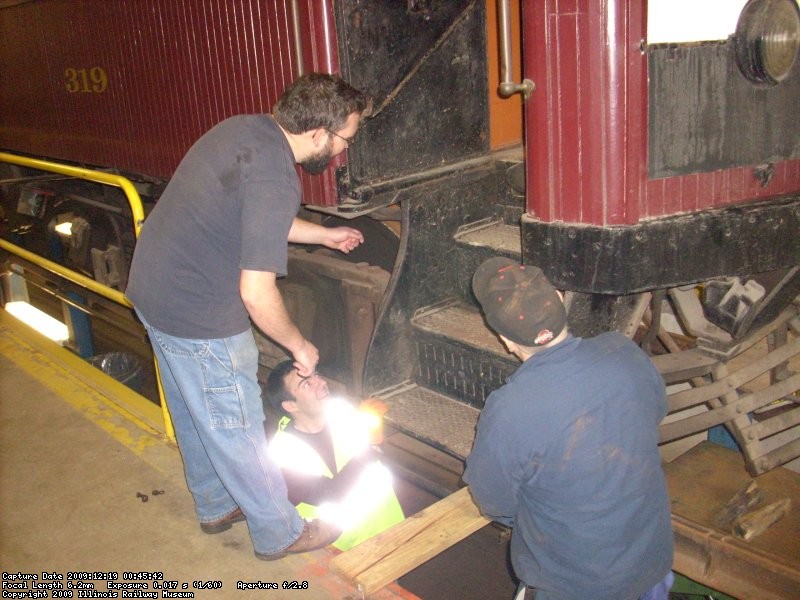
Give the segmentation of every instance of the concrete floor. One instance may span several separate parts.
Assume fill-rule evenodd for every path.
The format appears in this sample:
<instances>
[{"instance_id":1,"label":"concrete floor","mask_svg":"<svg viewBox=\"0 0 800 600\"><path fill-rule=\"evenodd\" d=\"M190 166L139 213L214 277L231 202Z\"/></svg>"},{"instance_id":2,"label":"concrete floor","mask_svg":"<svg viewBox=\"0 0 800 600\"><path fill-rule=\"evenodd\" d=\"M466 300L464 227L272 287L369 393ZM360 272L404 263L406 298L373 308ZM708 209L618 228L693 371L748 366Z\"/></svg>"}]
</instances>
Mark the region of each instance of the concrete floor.
<instances>
[{"instance_id":1,"label":"concrete floor","mask_svg":"<svg viewBox=\"0 0 800 600\"><path fill-rule=\"evenodd\" d=\"M236 524L231 530L212 536L201 533L183 477L179 453L159 430L160 410L118 402L131 391L107 376L98 388L89 383L99 372L68 352L38 337L0 310L0 548L0 563L3 573L37 574L41 583L44 572L61 574L66 589L68 572L112 572L122 581L124 571L162 572L164 580L178 581L178 591L194 591L194 598L265 597L265 590L237 591L237 582L307 582L306 590L268 590L266 598L361 598L359 591L327 570L332 555L327 549L265 563L254 557L245 522ZM393 584L371 597L383 599L416 597ZM221 581L221 588L209 590L195 588L195 582ZM94 580L96 591L108 591L104 581ZM4 576L4 592L10 581Z\"/></svg>"}]
</instances>

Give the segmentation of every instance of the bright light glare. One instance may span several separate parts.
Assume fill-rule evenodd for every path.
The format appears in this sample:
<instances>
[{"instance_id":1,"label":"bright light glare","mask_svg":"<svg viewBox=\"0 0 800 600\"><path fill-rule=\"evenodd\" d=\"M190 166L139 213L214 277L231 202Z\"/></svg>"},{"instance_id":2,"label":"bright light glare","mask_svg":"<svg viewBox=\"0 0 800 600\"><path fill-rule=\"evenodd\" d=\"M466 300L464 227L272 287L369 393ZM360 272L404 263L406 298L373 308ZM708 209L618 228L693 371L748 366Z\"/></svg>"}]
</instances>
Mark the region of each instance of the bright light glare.
<instances>
[{"instance_id":1,"label":"bright light glare","mask_svg":"<svg viewBox=\"0 0 800 600\"><path fill-rule=\"evenodd\" d=\"M35 307L24 301L13 301L5 304L5 310L21 321L25 323L50 339L59 343L63 343L69 339L68 329L66 325Z\"/></svg>"},{"instance_id":2,"label":"bright light glare","mask_svg":"<svg viewBox=\"0 0 800 600\"><path fill-rule=\"evenodd\" d=\"M61 222L54 227L56 232L65 236L71 236L72 232L72 222Z\"/></svg>"},{"instance_id":3,"label":"bright light glare","mask_svg":"<svg viewBox=\"0 0 800 600\"><path fill-rule=\"evenodd\" d=\"M648 26L647 40L649 44L668 43L681 43L723 40L735 32L738 17L747 0L648 0Z\"/></svg>"}]
</instances>

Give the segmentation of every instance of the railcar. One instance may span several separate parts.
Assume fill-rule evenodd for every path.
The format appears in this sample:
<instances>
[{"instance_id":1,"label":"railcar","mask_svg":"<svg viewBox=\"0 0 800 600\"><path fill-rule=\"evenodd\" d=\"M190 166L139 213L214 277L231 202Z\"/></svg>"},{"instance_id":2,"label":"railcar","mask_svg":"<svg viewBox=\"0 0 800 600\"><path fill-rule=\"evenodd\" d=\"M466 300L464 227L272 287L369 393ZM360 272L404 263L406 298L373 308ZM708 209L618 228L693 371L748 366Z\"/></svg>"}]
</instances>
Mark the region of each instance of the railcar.
<instances>
[{"instance_id":1,"label":"railcar","mask_svg":"<svg viewBox=\"0 0 800 600\"><path fill-rule=\"evenodd\" d=\"M632 0L495 2L491 0L222 0L208 1L0 0L0 135L4 249L9 257L20 247L123 293L138 220L120 189L46 170L37 160L126 177L143 199L147 213L191 142L221 119L237 113L268 112L285 86L298 74L313 70L337 72L373 97L375 107L347 153L319 178L303 176L305 215L322 223L348 222L366 231L367 243L350 257L293 247L289 277L280 284L292 315L321 351L320 371L359 394L380 394L390 402L395 427L460 459L467 454L477 413L488 395L514 367L482 322L469 289L470 275L482 259L498 253L540 266L566 295L571 329L582 336L617 328L633 336L645 321L645 344L657 343L663 319L672 318L690 342L723 362L742 351L748 338L781 319L800 291L800 68L797 64L800 23L795 0L683 3ZM12 270L59 292L75 291L65 278L15 258ZM780 347L797 322L785 318L768 333ZM265 367L282 357L284 351L258 336ZM90 293L77 299L90 314L109 314ZM758 468L772 467L800 454L796 440L792 449ZM797 427L792 417L781 434L795 440ZM73 226L70 237L56 230L62 222Z\"/></svg>"},{"instance_id":2,"label":"railcar","mask_svg":"<svg viewBox=\"0 0 800 600\"><path fill-rule=\"evenodd\" d=\"M798 354L800 271L800 27L797 0L523 0L179 0L0 0L0 198L2 202L3 302L21 295L19 279L55 295L73 308L144 338L144 332L121 301L137 231L186 149L207 129L233 113L268 112L286 85L303 71L337 72L373 97L374 109L346 154L319 178L303 176L304 216L325 224L348 223L364 230L367 242L350 256L295 246L281 290L294 320L321 351L320 372L359 395L375 394L386 400L390 427L458 462L468 454L481 406L516 365L484 323L470 290L471 273L484 258L499 254L540 266L565 296L570 326L580 336L617 328L648 348L669 384L673 422L661 424L662 441L675 443L725 424L754 476L800 457L800 380L791 367ZM712 569L714 556L681 553L683 570L723 586L740 567ZM262 364L268 369L286 353L258 333ZM767 352L741 369L734 362L761 343ZM769 381L756 390L749 383L761 375ZM770 575L751 578L763 589ZM128 200L141 196L142 211ZM774 585L797 585L785 577Z\"/></svg>"}]
</instances>

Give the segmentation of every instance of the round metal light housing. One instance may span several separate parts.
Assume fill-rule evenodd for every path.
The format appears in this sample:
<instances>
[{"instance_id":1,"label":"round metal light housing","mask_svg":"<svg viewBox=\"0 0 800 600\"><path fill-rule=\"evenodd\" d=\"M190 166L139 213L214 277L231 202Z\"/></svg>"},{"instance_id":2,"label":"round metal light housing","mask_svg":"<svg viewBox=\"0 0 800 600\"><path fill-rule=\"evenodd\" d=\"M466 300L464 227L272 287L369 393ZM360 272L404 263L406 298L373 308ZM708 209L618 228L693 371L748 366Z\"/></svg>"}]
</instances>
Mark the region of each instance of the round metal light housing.
<instances>
[{"instance_id":1,"label":"round metal light housing","mask_svg":"<svg viewBox=\"0 0 800 600\"><path fill-rule=\"evenodd\" d=\"M741 72L749 80L757 84L772 86L777 84L788 76L797 57L800 46L800 11L796 0L750 0L743 8L738 20L734 41L736 61Z\"/></svg>"}]
</instances>

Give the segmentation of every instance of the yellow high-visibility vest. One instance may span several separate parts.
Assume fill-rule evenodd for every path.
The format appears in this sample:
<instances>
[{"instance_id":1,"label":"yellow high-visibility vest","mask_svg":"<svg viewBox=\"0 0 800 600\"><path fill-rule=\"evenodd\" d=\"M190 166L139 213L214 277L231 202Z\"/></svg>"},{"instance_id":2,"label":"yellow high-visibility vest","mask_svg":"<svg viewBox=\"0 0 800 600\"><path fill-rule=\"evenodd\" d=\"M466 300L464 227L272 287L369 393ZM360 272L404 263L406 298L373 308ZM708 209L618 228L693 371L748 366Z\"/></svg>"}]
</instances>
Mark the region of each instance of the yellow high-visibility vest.
<instances>
[{"instance_id":1,"label":"yellow high-visibility vest","mask_svg":"<svg viewBox=\"0 0 800 600\"><path fill-rule=\"evenodd\" d=\"M344 533L332 544L343 552L404 519L404 515L393 488L391 472L377 459L373 464L367 466L341 502L324 503L318 506L305 503L297 505L298 513L305 519L319 518L336 523ZM341 471L350 460L368 447L368 432L354 407L344 400L330 399L327 421L332 440L337 471ZM304 441L286 431L291 418L283 417L278 426L278 430L270 444L270 453L282 469L291 470L305 474L332 478L333 474L317 451Z\"/></svg>"}]
</instances>

